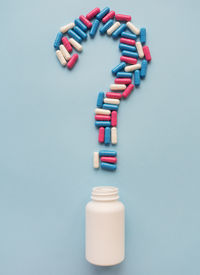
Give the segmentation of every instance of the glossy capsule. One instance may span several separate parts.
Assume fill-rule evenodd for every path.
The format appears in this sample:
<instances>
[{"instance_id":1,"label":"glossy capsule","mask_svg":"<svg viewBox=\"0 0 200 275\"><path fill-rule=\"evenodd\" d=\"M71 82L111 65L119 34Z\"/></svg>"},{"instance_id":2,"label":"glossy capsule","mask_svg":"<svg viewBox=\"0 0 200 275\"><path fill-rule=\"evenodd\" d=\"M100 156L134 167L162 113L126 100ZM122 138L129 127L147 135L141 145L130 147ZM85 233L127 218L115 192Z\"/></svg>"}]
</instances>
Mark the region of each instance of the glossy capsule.
<instances>
[{"instance_id":1,"label":"glossy capsule","mask_svg":"<svg viewBox=\"0 0 200 275\"><path fill-rule=\"evenodd\" d=\"M142 60L141 66L140 75L141 78L145 78L147 70L147 64L148 64L147 60L143 59L145 60Z\"/></svg>"},{"instance_id":2,"label":"glossy capsule","mask_svg":"<svg viewBox=\"0 0 200 275\"><path fill-rule=\"evenodd\" d=\"M111 116L109 115L95 115L95 120L106 121L110 121L111 120Z\"/></svg>"},{"instance_id":3,"label":"glossy capsule","mask_svg":"<svg viewBox=\"0 0 200 275\"><path fill-rule=\"evenodd\" d=\"M106 93L106 97L111 98L117 99L121 99L122 95L120 93L108 92Z\"/></svg>"},{"instance_id":4,"label":"glossy capsule","mask_svg":"<svg viewBox=\"0 0 200 275\"><path fill-rule=\"evenodd\" d=\"M125 56L121 56L120 59L122 62L125 62L129 64L136 64L137 63L137 59Z\"/></svg>"},{"instance_id":5,"label":"glossy capsule","mask_svg":"<svg viewBox=\"0 0 200 275\"><path fill-rule=\"evenodd\" d=\"M96 17L98 20L102 20L103 17L110 12L110 8L109 7L105 7L103 10L98 13Z\"/></svg>"},{"instance_id":6,"label":"glossy capsule","mask_svg":"<svg viewBox=\"0 0 200 275\"><path fill-rule=\"evenodd\" d=\"M104 141L105 145L109 145L111 141L111 128L109 127L105 127L105 132Z\"/></svg>"},{"instance_id":7,"label":"glossy capsule","mask_svg":"<svg viewBox=\"0 0 200 275\"><path fill-rule=\"evenodd\" d=\"M129 84L125 91L123 92L122 96L125 98L127 98L130 94L134 88L134 85L133 84Z\"/></svg>"},{"instance_id":8,"label":"glossy capsule","mask_svg":"<svg viewBox=\"0 0 200 275\"><path fill-rule=\"evenodd\" d=\"M140 84L140 70L135 70L134 75L134 82L135 86L139 86Z\"/></svg>"},{"instance_id":9,"label":"glossy capsule","mask_svg":"<svg viewBox=\"0 0 200 275\"><path fill-rule=\"evenodd\" d=\"M116 111L112 111L111 116L111 126L116 127L117 125L117 112Z\"/></svg>"},{"instance_id":10,"label":"glossy capsule","mask_svg":"<svg viewBox=\"0 0 200 275\"><path fill-rule=\"evenodd\" d=\"M72 69L76 63L78 59L78 54L76 54L72 55L72 56L69 61L68 60L67 67L70 69Z\"/></svg>"},{"instance_id":11,"label":"glossy capsule","mask_svg":"<svg viewBox=\"0 0 200 275\"><path fill-rule=\"evenodd\" d=\"M61 27L60 30L62 33L65 33L70 29L74 28L75 24L72 22L66 25Z\"/></svg>"},{"instance_id":12,"label":"glossy capsule","mask_svg":"<svg viewBox=\"0 0 200 275\"><path fill-rule=\"evenodd\" d=\"M105 133L105 128L104 127L100 127L99 129L99 133L98 138L99 143L104 143Z\"/></svg>"},{"instance_id":13,"label":"glossy capsule","mask_svg":"<svg viewBox=\"0 0 200 275\"><path fill-rule=\"evenodd\" d=\"M113 75L118 74L116 73L124 69L126 65L126 63L125 62L121 62L121 63L117 65L117 66L112 69L112 74L115 74Z\"/></svg>"},{"instance_id":14,"label":"glossy capsule","mask_svg":"<svg viewBox=\"0 0 200 275\"><path fill-rule=\"evenodd\" d=\"M119 43L119 49L121 50L125 50L135 52L136 51L136 47L135 46L131 46L123 43Z\"/></svg>"},{"instance_id":15,"label":"glossy capsule","mask_svg":"<svg viewBox=\"0 0 200 275\"><path fill-rule=\"evenodd\" d=\"M124 50L123 52L122 50L122 55L125 56L132 57L133 58L137 58L137 60L139 56L137 52L133 52Z\"/></svg>"},{"instance_id":16,"label":"glossy capsule","mask_svg":"<svg viewBox=\"0 0 200 275\"><path fill-rule=\"evenodd\" d=\"M120 27L120 21L119 23L118 21L114 23L107 31L107 35L112 35L112 34L116 29Z\"/></svg>"},{"instance_id":17,"label":"glossy capsule","mask_svg":"<svg viewBox=\"0 0 200 275\"><path fill-rule=\"evenodd\" d=\"M56 38L54 42L54 47L57 51L58 50L61 43L62 37L63 37L63 33L62 32L58 32Z\"/></svg>"},{"instance_id":18,"label":"glossy capsule","mask_svg":"<svg viewBox=\"0 0 200 275\"><path fill-rule=\"evenodd\" d=\"M139 29L134 25L130 22L127 22L126 24L130 31L132 31L134 34L139 35L140 33L140 29Z\"/></svg>"},{"instance_id":19,"label":"glossy capsule","mask_svg":"<svg viewBox=\"0 0 200 275\"><path fill-rule=\"evenodd\" d=\"M67 33L68 33L68 35L74 39L79 43L83 42L82 41L82 39L77 33L70 29Z\"/></svg>"},{"instance_id":20,"label":"glossy capsule","mask_svg":"<svg viewBox=\"0 0 200 275\"><path fill-rule=\"evenodd\" d=\"M75 32L76 33L84 40L88 39L87 38L87 35L82 29L77 26L76 25L73 29Z\"/></svg>"},{"instance_id":21,"label":"glossy capsule","mask_svg":"<svg viewBox=\"0 0 200 275\"><path fill-rule=\"evenodd\" d=\"M118 111L118 105L110 104L103 104L103 109L111 110L114 111ZM110 126L109 124L108 126Z\"/></svg>"},{"instance_id":22,"label":"glossy capsule","mask_svg":"<svg viewBox=\"0 0 200 275\"><path fill-rule=\"evenodd\" d=\"M82 23L86 25L89 30L92 26L92 24L85 16L81 15L80 14L79 18L82 22Z\"/></svg>"},{"instance_id":23,"label":"glossy capsule","mask_svg":"<svg viewBox=\"0 0 200 275\"><path fill-rule=\"evenodd\" d=\"M136 40L137 39L137 35L133 34L129 32L124 31L124 32L121 33L121 37L124 37L130 39Z\"/></svg>"},{"instance_id":24,"label":"glossy capsule","mask_svg":"<svg viewBox=\"0 0 200 275\"><path fill-rule=\"evenodd\" d=\"M140 63L136 63L138 64L130 65L126 66L125 69L126 72L132 72L141 68L141 64Z\"/></svg>"},{"instance_id":25,"label":"glossy capsule","mask_svg":"<svg viewBox=\"0 0 200 275\"><path fill-rule=\"evenodd\" d=\"M102 169L110 171L112 171L116 170L117 167L116 164L113 164L105 162L101 162L101 164L100 164Z\"/></svg>"},{"instance_id":26,"label":"glossy capsule","mask_svg":"<svg viewBox=\"0 0 200 275\"><path fill-rule=\"evenodd\" d=\"M117 162L117 158L115 157L111 157L103 156L99 159L101 159L101 162L115 163Z\"/></svg>"},{"instance_id":27,"label":"glossy capsule","mask_svg":"<svg viewBox=\"0 0 200 275\"><path fill-rule=\"evenodd\" d=\"M71 53L72 51L72 47L68 39L66 38L68 37L63 37L62 40L62 42L68 52Z\"/></svg>"},{"instance_id":28,"label":"glossy capsule","mask_svg":"<svg viewBox=\"0 0 200 275\"><path fill-rule=\"evenodd\" d=\"M115 17L117 21L131 21L131 16L129 15L120 14L116 14Z\"/></svg>"},{"instance_id":29,"label":"glossy capsule","mask_svg":"<svg viewBox=\"0 0 200 275\"><path fill-rule=\"evenodd\" d=\"M113 25L114 21L115 20L110 19L112 20L109 20L106 24L102 26L99 30L101 34L105 34L108 29Z\"/></svg>"},{"instance_id":30,"label":"glossy capsule","mask_svg":"<svg viewBox=\"0 0 200 275\"><path fill-rule=\"evenodd\" d=\"M132 81L132 79L130 78L116 78L115 81L116 84L126 84L126 85L131 83Z\"/></svg>"},{"instance_id":31,"label":"glossy capsule","mask_svg":"<svg viewBox=\"0 0 200 275\"><path fill-rule=\"evenodd\" d=\"M90 32L89 33L91 38L94 38L95 35L99 26L100 22L98 19L95 19L91 28Z\"/></svg>"},{"instance_id":32,"label":"glossy capsule","mask_svg":"<svg viewBox=\"0 0 200 275\"><path fill-rule=\"evenodd\" d=\"M141 28L140 31L140 42L143 44L147 43L146 42L146 28Z\"/></svg>"},{"instance_id":33,"label":"glossy capsule","mask_svg":"<svg viewBox=\"0 0 200 275\"><path fill-rule=\"evenodd\" d=\"M111 143L113 144L117 144L117 128L116 127L112 127L111 130Z\"/></svg>"},{"instance_id":34,"label":"glossy capsule","mask_svg":"<svg viewBox=\"0 0 200 275\"><path fill-rule=\"evenodd\" d=\"M104 92L99 92L97 99L97 107L102 108L104 100Z\"/></svg>"},{"instance_id":35,"label":"glossy capsule","mask_svg":"<svg viewBox=\"0 0 200 275\"><path fill-rule=\"evenodd\" d=\"M107 98L104 98L104 103L113 104L119 105L120 104L120 100L119 99L109 98L105 97Z\"/></svg>"},{"instance_id":36,"label":"glossy capsule","mask_svg":"<svg viewBox=\"0 0 200 275\"><path fill-rule=\"evenodd\" d=\"M117 156L117 152L113 150L100 150L99 152L99 156L102 157L103 156L116 157Z\"/></svg>"},{"instance_id":37,"label":"glossy capsule","mask_svg":"<svg viewBox=\"0 0 200 275\"><path fill-rule=\"evenodd\" d=\"M119 35L120 37L120 35L126 28L126 24L122 24L118 27L120 28L118 28L112 33L112 37L115 38L117 38Z\"/></svg>"},{"instance_id":38,"label":"glossy capsule","mask_svg":"<svg viewBox=\"0 0 200 275\"><path fill-rule=\"evenodd\" d=\"M136 41L132 39L125 38L121 37L123 38L120 38L120 43L128 44L129 45L134 46L136 42Z\"/></svg>"},{"instance_id":39,"label":"glossy capsule","mask_svg":"<svg viewBox=\"0 0 200 275\"><path fill-rule=\"evenodd\" d=\"M109 21L109 20L114 18L115 14L115 12L114 11L110 11L109 13L102 18L102 23L104 23L104 24Z\"/></svg>"},{"instance_id":40,"label":"glossy capsule","mask_svg":"<svg viewBox=\"0 0 200 275\"><path fill-rule=\"evenodd\" d=\"M86 16L87 19L90 20L96 16L100 11L100 8L96 7L96 8L89 12Z\"/></svg>"},{"instance_id":41,"label":"glossy capsule","mask_svg":"<svg viewBox=\"0 0 200 275\"><path fill-rule=\"evenodd\" d=\"M119 78L132 78L133 74L132 73L124 72L118 72L116 76Z\"/></svg>"},{"instance_id":42,"label":"glossy capsule","mask_svg":"<svg viewBox=\"0 0 200 275\"><path fill-rule=\"evenodd\" d=\"M143 46L143 50L145 58L149 63L151 60L151 56L150 51L148 46Z\"/></svg>"},{"instance_id":43,"label":"glossy capsule","mask_svg":"<svg viewBox=\"0 0 200 275\"><path fill-rule=\"evenodd\" d=\"M98 127L110 127L111 126L111 122L109 121L95 121L95 126Z\"/></svg>"},{"instance_id":44,"label":"glossy capsule","mask_svg":"<svg viewBox=\"0 0 200 275\"><path fill-rule=\"evenodd\" d=\"M80 19L75 19L75 21L74 21L76 26L77 26L83 30L85 32L86 32L88 28L87 27Z\"/></svg>"}]
</instances>

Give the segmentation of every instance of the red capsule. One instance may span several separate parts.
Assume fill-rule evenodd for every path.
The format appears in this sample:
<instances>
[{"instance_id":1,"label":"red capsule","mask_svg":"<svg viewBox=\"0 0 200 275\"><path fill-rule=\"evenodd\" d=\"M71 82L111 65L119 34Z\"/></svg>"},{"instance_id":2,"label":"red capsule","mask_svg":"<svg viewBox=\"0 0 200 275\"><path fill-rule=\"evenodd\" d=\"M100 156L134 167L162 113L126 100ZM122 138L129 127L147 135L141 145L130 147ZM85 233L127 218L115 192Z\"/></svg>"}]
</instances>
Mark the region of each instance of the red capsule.
<instances>
[{"instance_id":1,"label":"red capsule","mask_svg":"<svg viewBox=\"0 0 200 275\"><path fill-rule=\"evenodd\" d=\"M114 127L118 126L117 125L117 111L112 111L111 116L111 125Z\"/></svg>"},{"instance_id":2,"label":"red capsule","mask_svg":"<svg viewBox=\"0 0 200 275\"><path fill-rule=\"evenodd\" d=\"M77 61L78 59L78 54L73 54L69 61L68 60L67 67L70 69L72 69Z\"/></svg>"},{"instance_id":3,"label":"red capsule","mask_svg":"<svg viewBox=\"0 0 200 275\"><path fill-rule=\"evenodd\" d=\"M145 45L144 47L143 45L143 50L145 57L145 58L149 63L151 60L151 56L150 52L149 47Z\"/></svg>"},{"instance_id":4,"label":"red capsule","mask_svg":"<svg viewBox=\"0 0 200 275\"><path fill-rule=\"evenodd\" d=\"M115 157L108 157L104 156L106 157L102 156L101 158L101 162L102 162L116 163L117 162L117 158Z\"/></svg>"},{"instance_id":5,"label":"red capsule","mask_svg":"<svg viewBox=\"0 0 200 275\"><path fill-rule=\"evenodd\" d=\"M126 38L120 38L120 43L122 43L134 46L136 42L135 40Z\"/></svg>"},{"instance_id":6,"label":"red capsule","mask_svg":"<svg viewBox=\"0 0 200 275\"><path fill-rule=\"evenodd\" d=\"M92 24L85 16L81 15L80 14L79 19L90 29L92 26Z\"/></svg>"},{"instance_id":7,"label":"red capsule","mask_svg":"<svg viewBox=\"0 0 200 275\"><path fill-rule=\"evenodd\" d=\"M72 47L70 43L67 38L68 37L63 37L62 40L62 42L65 47L70 54L72 51Z\"/></svg>"},{"instance_id":8,"label":"red capsule","mask_svg":"<svg viewBox=\"0 0 200 275\"><path fill-rule=\"evenodd\" d=\"M102 143L104 142L105 131L105 128L104 127L100 127L99 129L99 133L98 140L101 144Z\"/></svg>"},{"instance_id":9,"label":"red capsule","mask_svg":"<svg viewBox=\"0 0 200 275\"><path fill-rule=\"evenodd\" d=\"M137 63L137 59L125 56L121 56L120 59L122 62L127 62L125 63L133 64L133 65Z\"/></svg>"},{"instance_id":10,"label":"red capsule","mask_svg":"<svg viewBox=\"0 0 200 275\"><path fill-rule=\"evenodd\" d=\"M122 94L123 97L126 98L128 97L134 88L134 85L133 84L129 84L127 88L126 88Z\"/></svg>"},{"instance_id":11,"label":"red capsule","mask_svg":"<svg viewBox=\"0 0 200 275\"><path fill-rule=\"evenodd\" d=\"M116 78L115 81L116 84L130 84L132 81L132 79L130 78Z\"/></svg>"},{"instance_id":12,"label":"red capsule","mask_svg":"<svg viewBox=\"0 0 200 275\"><path fill-rule=\"evenodd\" d=\"M105 24L108 20L112 19L115 15L115 12L114 11L110 11L107 15L103 17L102 22Z\"/></svg>"},{"instance_id":13,"label":"red capsule","mask_svg":"<svg viewBox=\"0 0 200 275\"><path fill-rule=\"evenodd\" d=\"M110 119L112 118L108 115L95 115L95 120L106 121L112 120Z\"/></svg>"},{"instance_id":14,"label":"red capsule","mask_svg":"<svg viewBox=\"0 0 200 275\"><path fill-rule=\"evenodd\" d=\"M86 16L87 19L90 20L96 16L100 11L100 8L96 7L96 8L89 12Z\"/></svg>"},{"instance_id":15,"label":"red capsule","mask_svg":"<svg viewBox=\"0 0 200 275\"><path fill-rule=\"evenodd\" d=\"M117 21L131 21L131 16L129 15L120 14L116 14L115 17Z\"/></svg>"},{"instance_id":16,"label":"red capsule","mask_svg":"<svg viewBox=\"0 0 200 275\"><path fill-rule=\"evenodd\" d=\"M121 99L122 95L123 94L111 92L107 92L106 95L106 97L116 99Z\"/></svg>"}]
</instances>

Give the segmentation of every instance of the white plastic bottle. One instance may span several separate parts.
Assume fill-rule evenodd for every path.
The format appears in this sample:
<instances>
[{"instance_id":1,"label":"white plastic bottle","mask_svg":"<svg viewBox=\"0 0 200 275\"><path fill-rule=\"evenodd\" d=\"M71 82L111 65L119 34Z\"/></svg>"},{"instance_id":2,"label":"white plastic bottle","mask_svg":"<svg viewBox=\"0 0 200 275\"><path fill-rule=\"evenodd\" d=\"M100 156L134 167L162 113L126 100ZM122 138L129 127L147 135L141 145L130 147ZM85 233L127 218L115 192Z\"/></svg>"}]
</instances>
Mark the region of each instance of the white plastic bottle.
<instances>
[{"instance_id":1,"label":"white plastic bottle","mask_svg":"<svg viewBox=\"0 0 200 275\"><path fill-rule=\"evenodd\" d=\"M101 266L110 266L115 265L121 263L124 259L124 238L124 229L125 209L123 204L119 201L118 188L110 186L102 186L93 188L92 193L92 201L89 202L86 207L86 257L87 261L93 264Z\"/></svg>"}]
</instances>

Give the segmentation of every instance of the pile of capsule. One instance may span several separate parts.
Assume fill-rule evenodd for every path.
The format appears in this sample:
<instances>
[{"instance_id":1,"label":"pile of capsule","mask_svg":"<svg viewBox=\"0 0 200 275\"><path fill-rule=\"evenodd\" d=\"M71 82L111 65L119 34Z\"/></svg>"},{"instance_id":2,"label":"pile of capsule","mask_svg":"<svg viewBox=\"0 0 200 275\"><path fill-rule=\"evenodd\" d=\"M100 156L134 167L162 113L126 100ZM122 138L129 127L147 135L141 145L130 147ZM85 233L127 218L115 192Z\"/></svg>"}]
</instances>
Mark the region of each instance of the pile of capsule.
<instances>
[{"instance_id":1,"label":"pile of capsule","mask_svg":"<svg viewBox=\"0 0 200 275\"><path fill-rule=\"evenodd\" d=\"M78 60L78 54L76 53L72 55L73 48L78 52L82 52L82 41L87 39L87 32L89 29L89 34L91 38L94 38L97 32L98 28L101 35L107 34L109 36L115 39L120 38L119 48L122 53L120 58L120 62L116 67L112 69L112 73L115 77L114 84L110 84L110 91L105 94L104 92L99 92L97 100L97 107L95 110L95 126L99 129L98 142L106 145L113 144L117 144L117 113L121 98L125 99L130 95L134 88L140 86L140 80L145 78L148 64L151 60L151 56L149 48L146 44L146 29L144 28L139 29L131 23L131 15L117 14L108 7L106 7L101 12L99 8L94 9L85 16L81 15L78 19L62 27L57 35L54 43L54 47L56 50L56 55L61 64L69 69L72 69ZM110 170L105 165L101 165L101 168ZM104 24L99 28L101 22Z\"/></svg>"},{"instance_id":2,"label":"pile of capsule","mask_svg":"<svg viewBox=\"0 0 200 275\"><path fill-rule=\"evenodd\" d=\"M117 152L113 150L101 150L98 152L94 152L93 163L94 168L99 168L101 166L102 169L106 169L107 170L112 171L116 170L117 166L116 164L117 162Z\"/></svg>"}]
</instances>

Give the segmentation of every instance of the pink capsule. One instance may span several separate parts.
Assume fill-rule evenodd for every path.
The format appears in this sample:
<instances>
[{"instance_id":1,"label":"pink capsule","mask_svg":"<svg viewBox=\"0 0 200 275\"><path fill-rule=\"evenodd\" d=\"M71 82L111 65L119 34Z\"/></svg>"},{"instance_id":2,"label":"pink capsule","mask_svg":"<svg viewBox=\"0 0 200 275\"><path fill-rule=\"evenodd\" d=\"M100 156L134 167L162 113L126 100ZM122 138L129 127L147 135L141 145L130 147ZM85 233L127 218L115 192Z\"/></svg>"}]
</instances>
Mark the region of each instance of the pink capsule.
<instances>
[{"instance_id":1,"label":"pink capsule","mask_svg":"<svg viewBox=\"0 0 200 275\"><path fill-rule=\"evenodd\" d=\"M105 129L104 127L100 127L99 129L99 133L98 140L100 143L104 143Z\"/></svg>"},{"instance_id":2,"label":"pink capsule","mask_svg":"<svg viewBox=\"0 0 200 275\"><path fill-rule=\"evenodd\" d=\"M102 22L105 24L108 20L112 19L115 15L115 12L114 11L110 11L107 15L103 17Z\"/></svg>"},{"instance_id":3,"label":"pink capsule","mask_svg":"<svg viewBox=\"0 0 200 275\"><path fill-rule=\"evenodd\" d=\"M122 43L134 46L136 42L135 40L126 38L120 38L120 43Z\"/></svg>"},{"instance_id":4,"label":"pink capsule","mask_svg":"<svg viewBox=\"0 0 200 275\"><path fill-rule=\"evenodd\" d=\"M62 40L62 42L65 47L70 54L72 51L72 47L67 38L68 37L63 37Z\"/></svg>"},{"instance_id":5,"label":"pink capsule","mask_svg":"<svg viewBox=\"0 0 200 275\"><path fill-rule=\"evenodd\" d=\"M100 11L100 8L96 7L96 8L89 12L86 16L87 19L90 20L96 16Z\"/></svg>"},{"instance_id":6,"label":"pink capsule","mask_svg":"<svg viewBox=\"0 0 200 275\"><path fill-rule=\"evenodd\" d=\"M68 63L67 62L67 67L70 69L72 69L76 63L78 59L78 54L73 54Z\"/></svg>"},{"instance_id":7,"label":"pink capsule","mask_svg":"<svg viewBox=\"0 0 200 275\"><path fill-rule=\"evenodd\" d=\"M111 116L111 125L114 127L118 126L117 125L117 111L112 111Z\"/></svg>"},{"instance_id":8,"label":"pink capsule","mask_svg":"<svg viewBox=\"0 0 200 275\"><path fill-rule=\"evenodd\" d=\"M122 95L120 93L108 92L106 93L106 97L116 99L121 99Z\"/></svg>"},{"instance_id":9,"label":"pink capsule","mask_svg":"<svg viewBox=\"0 0 200 275\"><path fill-rule=\"evenodd\" d=\"M121 56L120 59L122 62L127 62L125 63L133 64L133 65L137 63L137 59L125 56Z\"/></svg>"},{"instance_id":10,"label":"pink capsule","mask_svg":"<svg viewBox=\"0 0 200 275\"><path fill-rule=\"evenodd\" d=\"M117 21L131 21L131 16L129 15L120 14L116 14L115 17Z\"/></svg>"},{"instance_id":11,"label":"pink capsule","mask_svg":"<svg viewBox=\"0 0 200 275\"><path fill-rule=\"evenodd\" d=\"M122 94L123 97L126 98L128 97L134 88L134 85L133 84L129 84L127 88L126 88Z\"/></svg>"},{"instance_id":12,"label":"pink capsule","mask_svg":"<svg viewBox=\"0 0 200 275\"><path fill-rule=\"evenodd\" d=\"M115 157L110 157L102 156L101 158L101 162L117 163L115 162L117 162L117 158Z\"/></svg>"},{"instance_id":13,"label":"pink capsule","mask_svg":"<svg viewBox=\"0 0 200 275\"><path fill-rule=\"evenodd\" d=\"M145 45L144 47L143 45L143 50L145 57L145 58L149 63L151 60L151 56L150 52L149 47Z\"/></svg>"},{"instance_id":14,"label":"pink capsule","mask_svg":"<svg viewBox=\"0 0 200 275\"><path fill-rule=\"evenodd\" d=\"M92 26L92 24L85 16L81 15L80 15L79 18L88 28L89 30Z\"/></svg>"},{"instance_id":15,"label":"pink capsule","mask_svg":"<svg viewBox=\"0 0 200 275\"><path fill-rule=\"evenodd\" d=\"M110 115L95 115L95 120L106 121L112 120L111 119Z\"/></svg>"},{"instance_id":16,"label":"pink capsule","mask_svg":"<svg viewBox=\"0 0 200 275\"><path fill-rule=\"evenodd\" d=\"M132 79L130 78L116 78L115 81L116 84L130 84L132 81Z\"/></svg>"}]
</instances>

